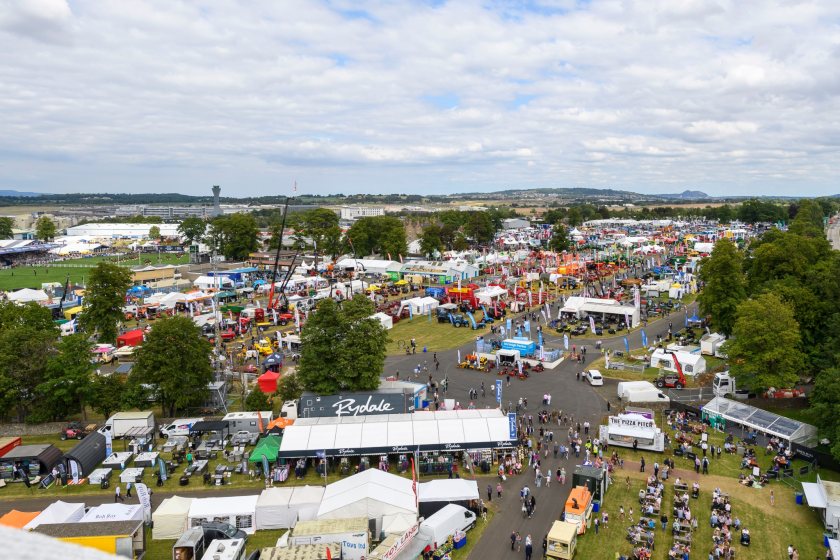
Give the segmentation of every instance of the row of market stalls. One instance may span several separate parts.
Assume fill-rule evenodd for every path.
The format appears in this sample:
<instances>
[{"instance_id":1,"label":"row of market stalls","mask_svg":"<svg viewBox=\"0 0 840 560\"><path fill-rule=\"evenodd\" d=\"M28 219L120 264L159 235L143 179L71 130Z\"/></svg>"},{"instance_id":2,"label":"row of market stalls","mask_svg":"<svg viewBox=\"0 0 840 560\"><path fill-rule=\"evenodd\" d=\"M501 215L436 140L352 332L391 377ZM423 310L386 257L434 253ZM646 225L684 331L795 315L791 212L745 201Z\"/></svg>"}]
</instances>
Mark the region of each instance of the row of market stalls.
<instances>
[{"instance_id":1,"label":"row of market stalls","mask_svg":"<svg viewBox=\"0 0 840 560\"><path fill-rule=\"evenodd\" d=\"M323 486L269 487L258 495L203 498L176 496L165 499L153 513L152 539L176 539L188 529L206 521L228 521L250 534L257 530L293 529L299 522L330 519L367 518L374 533L401 531L416 523L419 515L431 515L449 503L466 504L479 498L477 481L460 479L432 481L418 484L416 496L412 480L375 469L371 469Z\"/></svg>"},{"instance_id":2,"label":"row of market stalls","mask_svg":"<svg viewBox=\"0 0 840 560\"><path fill-rule=\"evenodd\" d=\"M510 418L497 409L475 409L348 417L302 418L286 428L279 451L279 458L300 458L325 456L353 456L422 451L451 452L470 450L510 448L516 444L516 425L511 426Z\"/></svg>"}]
</instances>

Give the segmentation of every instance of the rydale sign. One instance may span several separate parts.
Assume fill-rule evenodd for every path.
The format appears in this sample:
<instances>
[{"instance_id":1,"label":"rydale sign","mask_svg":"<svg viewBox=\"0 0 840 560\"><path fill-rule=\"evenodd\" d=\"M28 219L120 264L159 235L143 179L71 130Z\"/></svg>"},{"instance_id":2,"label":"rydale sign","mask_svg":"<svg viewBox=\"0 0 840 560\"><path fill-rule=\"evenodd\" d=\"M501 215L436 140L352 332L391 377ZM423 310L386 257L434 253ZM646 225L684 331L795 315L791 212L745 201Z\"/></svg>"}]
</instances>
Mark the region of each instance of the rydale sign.
<instances>
[{"instance_id":1,"label":"rydale sign","mask_svg":"<svg viewBox=\"0 0 840 560\"><path fill-rule=\"evenodd\" d=\"M383 398L376 403L374 403L372 395L368 397L366 402L359 404L355 398L345 398L338 401L332 405L335 410L335 416L354 416L372 414L381 414L396 413L394 407Z\"/></svg>"}]
</instances>

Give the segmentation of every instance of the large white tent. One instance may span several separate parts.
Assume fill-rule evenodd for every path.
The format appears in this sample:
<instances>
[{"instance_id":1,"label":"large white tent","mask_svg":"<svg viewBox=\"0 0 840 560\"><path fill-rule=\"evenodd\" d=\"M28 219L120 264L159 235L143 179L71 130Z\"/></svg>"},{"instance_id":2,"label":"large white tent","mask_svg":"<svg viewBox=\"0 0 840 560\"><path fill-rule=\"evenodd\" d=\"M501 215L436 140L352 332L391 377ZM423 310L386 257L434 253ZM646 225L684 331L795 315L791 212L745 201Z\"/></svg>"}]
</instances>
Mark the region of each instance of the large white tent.
<instances>
[{"instance_id":1,"label":"large white tent","mask_svg":"<svg viewBox=\"0 0 840 560\"><path fill-rule=\"evenodd\" d=\"M195 498L172 496L171 498L164 499L152 515L153 526L152 535L153 540L175 539L179 538L187 529L187 519L190 508Z\"/></svg>"},{"instance_id":2,"label":"large white tent","mask_svg":"<svg viewBox=\"0 0 840 560\"><path fill-rule=\"evenodd\" d=\"M475 500L479 499L479 494L477 482L473 480L459 479L439 479L419 484L418 492L419 496L419 502L453 502Z\"/></svg>"},{"instance_id":3,"label":"large white tent","mask_svg":"<svg viewBox=\"0 0 840 560\"><path fill-rule=\"evenodd\" d=\"M412 315L425 315L434 310L440 305L440 302L435 298L428 296L416 297L404 300L400 303L400 312L403 308L410 307Z\"/></svg>"},{"instance_id":4,"label":"large white tent","mask_svg":"<svg viewBox=\"0 0 840 560\"><path fill-rule=\"evenodd\" d=\"M297 521L308 521L316 519L318 510L325 492L325 488L320 486L311 486L307 485L295 487L293 492L289 500L289 508L293 511Z\"/></svg>"},{"instance_id":5,"label":"large white tent","mask_svg":"<svg viewBox=\"0 0 840 560\"><path fill-rule=\"evenodd\" d=\"M294 490L294 487L278 487L265 489L260 495L256 505L256 524L258 530L271 529L293 528L297 520L297 511L288 506Z\"/></svg>"},{"instance_id":6,"label":"large white tent","mask_svg":"<svg viewBox=\"0 0 840 560\"><path fill-rule=\"evenodd\" d=\"M64 502L59 500L51 504L38 515L24 526L24 530L33 530L40 525L79 522L85 514L85 503L72 503Z\"/></svg>"},{"instance_id":7,"label":"large white tent","mask_svg":"<svg viewBox=\"0 0 840 560\"><path fill-rule=\"evenodd\" d=\"M202 522L220 521L220 520L240 529L249 534L253 534L256 529L255 520L258 495L238 496L203 498L196 498L191 504L188 515L189 527L199 526Z\"/></svg>"},{"instance_id":8,"label":"large white tent","mask_svg":"<svg viewBox=\"0 0 840 560\"><path fill-rule=\"evenodd\" d=\"M359 517L365 517L377 523L377 535L381 528L383 516L398 514L417 515L417 508L415 495L412 489L413 482L409 479L375 469L369 469L360 473L328 485L317 514L318 519L339 519Z\"/></svg>"},{"instance_id":9,"label":"large white tent","mask_svg":"<svg viewBox=\"0 0 840 560\"><path fill-rule=\"evenodd\" d=\"M379 321L382 325L385 330L390 330L393 326L393 319L390 315L380 312L378 312L371 316L373 318Z\"/></svg>"},{"instance_id":10,"label":"large white tent","mask_svg":"<svg viewBox=\"0 0 840 560\"><path fill-rule=\"evenodd\" d=\"M83 523L90 522L115 521L144 521L144 514L143 507L138 504L129 504L114 503L110 504L105 504L91 508L79 521Z\"/></svg>"},{"instance_id":11,"label":"large white tent","mask_svg":"<svg viewBox=\"0 0 840 560\"><path fill-rule=\"evenodd\" d=\"M24 288L17 291L9 293L7 296L10 301L18 303L39 302L44 302L50 299L44 290L37 290L26 288Z\"/></svg>"}]
</instances>

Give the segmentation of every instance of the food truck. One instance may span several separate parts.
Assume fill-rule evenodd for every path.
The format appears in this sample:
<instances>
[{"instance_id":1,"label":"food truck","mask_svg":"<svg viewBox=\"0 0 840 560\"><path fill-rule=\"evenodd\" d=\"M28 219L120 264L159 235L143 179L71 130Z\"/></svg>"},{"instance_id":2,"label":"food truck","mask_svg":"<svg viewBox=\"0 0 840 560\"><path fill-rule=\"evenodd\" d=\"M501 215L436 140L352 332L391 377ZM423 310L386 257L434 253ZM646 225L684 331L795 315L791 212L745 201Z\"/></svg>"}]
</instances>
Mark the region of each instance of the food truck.
<instances>
[{"instance_id":1,"label":"food truck","mask_svg":"<svg viewBox=\"0 0 840 560\"><path fill-rule=\"evenodd\" d=\"M608 425L600 425L599 436L602 441L606 440L610 446L633 447L639 449L660 452L664 452L664 435L656 425L654 420L638 413L625 413L608 417Z\"/></svg>"},{"instance_id":2,"label":"food truck","mask_svg":"<svg viewBox=\"0 0 840 560\"><path fill-rule=\"evenodd\" d=\"M567 560L571 560L575 553L578 530L577 524L565 521L555 521L552 526L548 534L547 539L546 557Z\"/></svg>"},{"instance_id":3,"label":"food truck","mask_svg":"<svg viewBox=\"0 0 840 560\"><path fill-rule=\"evenodd\" d=\"M592 501L592 495L588 488L584 486L577 486L572 489L567 499L565 506L565 521L577 525L577 534L584 534L591 519L593 506Z\"/></svg>"}]
</instances>

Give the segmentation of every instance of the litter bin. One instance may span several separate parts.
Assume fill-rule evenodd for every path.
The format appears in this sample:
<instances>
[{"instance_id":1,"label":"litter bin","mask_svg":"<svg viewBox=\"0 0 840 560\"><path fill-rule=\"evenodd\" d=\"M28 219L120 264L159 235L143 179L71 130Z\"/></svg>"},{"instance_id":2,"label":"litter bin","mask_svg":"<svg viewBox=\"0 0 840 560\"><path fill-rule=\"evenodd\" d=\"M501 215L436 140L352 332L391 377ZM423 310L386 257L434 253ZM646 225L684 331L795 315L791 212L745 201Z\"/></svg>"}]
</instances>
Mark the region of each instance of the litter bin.
<instances>
[{"instance_id":1,"label":"litter bin","mask_svg":"<svg viewBox=\"0 0 840 560\"><path fill-rule=\"evenodd\" d=\"M600 503L598 500L594 500L593 503L593 510L592 508L593 513L598 513L600 510Z\"/></svg>"},{"instance_id":2,"label":"litter bin","mask_svg":"<svg viewBox=\"0 0 840 560\"><path fill-rule=\"evenodd\" d=\"M795 500L797 505L803 505L803 494L800 492L796 492L795 495Z\"/></svg>"}]
</instances>

